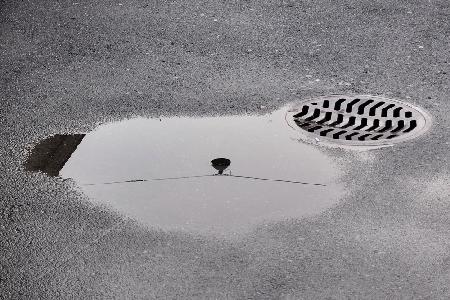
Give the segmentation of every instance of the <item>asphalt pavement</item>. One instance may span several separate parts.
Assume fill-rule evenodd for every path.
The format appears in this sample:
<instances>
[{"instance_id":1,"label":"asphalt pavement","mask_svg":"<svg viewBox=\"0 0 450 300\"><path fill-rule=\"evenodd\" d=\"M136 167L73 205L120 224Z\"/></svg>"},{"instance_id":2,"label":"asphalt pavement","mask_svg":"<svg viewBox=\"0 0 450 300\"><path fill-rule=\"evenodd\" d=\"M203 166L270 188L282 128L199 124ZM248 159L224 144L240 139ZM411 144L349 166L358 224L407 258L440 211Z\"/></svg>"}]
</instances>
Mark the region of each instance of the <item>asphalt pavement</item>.
<instances>
[{"instance_id":1,"label":"asphalt pavement","mask_svg":"<svg viewBox=\"0 0 450 300\"><path fill-rule=\"evenodd\" d=\"M1 299L129 298L344 299L450 299L450 116L450 46L450 4L447 0L275 1L45 1L0 1L0 168L0 264ZM56 133L86 133L105 122L133 117L232 115L269 113L289 102L326 94L370 94L401 99L425 108L433 117L432 129L422 137L392 147L363 152L322 147L322 151L339 164L342 170L341 183L348 191L337 205L316 216L262 225L244 237L229 240L185 233L154 230L104 207L92 204L74 182L23 171L28 149L41 139Z\"/></svg>"}]
</instances>

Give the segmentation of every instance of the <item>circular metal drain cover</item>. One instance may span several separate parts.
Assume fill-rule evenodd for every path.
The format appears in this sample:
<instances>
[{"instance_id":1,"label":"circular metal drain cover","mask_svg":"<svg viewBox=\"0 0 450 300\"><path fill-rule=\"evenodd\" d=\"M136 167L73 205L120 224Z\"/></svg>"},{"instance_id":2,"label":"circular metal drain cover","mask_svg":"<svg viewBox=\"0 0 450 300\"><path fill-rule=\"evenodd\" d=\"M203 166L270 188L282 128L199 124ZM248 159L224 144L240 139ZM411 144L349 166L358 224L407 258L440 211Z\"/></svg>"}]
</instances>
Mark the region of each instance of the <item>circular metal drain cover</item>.
<instances>
[{"instance_id":1,"label":"circular metal drain cover","mask_svg":"<svg viewBox=\"0 0 450 300\"><path fill-rule=\"evenodd\" d=\"M410 104L397 100L377 96L365 95L350 96L334 95L330 96L317 98L301 102L287 112L286 119L289 125L295 129L299 129L310 138L335 144L357 146L381 146L390 145L416 137L425 132L431 126L431 117L426 111Z\"/></svg>"}]
</instances>

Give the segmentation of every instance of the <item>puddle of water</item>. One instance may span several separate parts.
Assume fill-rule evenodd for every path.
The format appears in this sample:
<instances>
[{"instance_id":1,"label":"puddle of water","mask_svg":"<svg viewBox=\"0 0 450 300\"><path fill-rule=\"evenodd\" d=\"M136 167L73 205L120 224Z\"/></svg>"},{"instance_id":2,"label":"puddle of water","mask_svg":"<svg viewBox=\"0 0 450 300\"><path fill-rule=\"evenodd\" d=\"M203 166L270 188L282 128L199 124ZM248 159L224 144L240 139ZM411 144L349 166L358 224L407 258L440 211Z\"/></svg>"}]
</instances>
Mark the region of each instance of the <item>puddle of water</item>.
<instances>
[{"instance_id":1,"label":"puddle of water","mask_svg":"<svg viewBox=\"0 0 450 300\"><path fill-rule=\"evenodd\" d=\"M267 115L194 118L180 117L157 119L138 118L103 125L85 136L74 135L78 140L73 142L71 136L65 136L65 142L58 139L59 146L47 147L49 153L58 155L60 161L67 161L61 170L46 172L51 175L57 173L64 178L73 178L93 202L106 205L150 226L168 230L183 230L200 233L227 234L242 233L261 223L316 214L330 207L337 202L343 189L335 183L338 173L332 160L312 146L297 141L297 133L288 126L284 117L287 109L285 108ZM220 157L228 158L232 164L222 173L234 175L210 176L217 172L211 165L211 160ZM133 179L164 179L130 183L102 184ZM324 186L300 184L296 181L327 184ZM57 154L62 145L66 147L62 154Z\"/></svg>"}]
</instances>

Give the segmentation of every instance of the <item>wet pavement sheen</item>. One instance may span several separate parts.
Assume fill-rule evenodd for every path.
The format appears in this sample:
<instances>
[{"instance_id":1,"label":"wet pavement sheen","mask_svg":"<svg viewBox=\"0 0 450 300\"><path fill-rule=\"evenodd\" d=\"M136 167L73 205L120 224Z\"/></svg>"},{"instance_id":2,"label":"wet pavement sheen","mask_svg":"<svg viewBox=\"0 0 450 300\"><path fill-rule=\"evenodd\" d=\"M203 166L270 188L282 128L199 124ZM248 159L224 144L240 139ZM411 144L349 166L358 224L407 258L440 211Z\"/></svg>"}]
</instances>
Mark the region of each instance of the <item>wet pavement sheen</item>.
<instances>
[{"instance_id":1,"label":"wet pavement sheen","mask_svg":"<svg viewBox=\"0 0 450 300\"><path fill-rule=\"evenodd\" d=\"M298 133L290 128L285 121L286 107L273 113L261 116L237 116L194 118L178 117L155 119L137 118L103 125L85 136L59 173L62 178L72 178L93 202L105 205L145 224L166 230L183 230L200 233L228 234L245 232L261 223L316 214L332 206L338 199L342 190L335 182L338 174L335 166L329 158L312 145L304 144L298 140ZM231 164L220 176L211 164L211 160L220 157L231 159Z\"/></svg>"}]
</instances>

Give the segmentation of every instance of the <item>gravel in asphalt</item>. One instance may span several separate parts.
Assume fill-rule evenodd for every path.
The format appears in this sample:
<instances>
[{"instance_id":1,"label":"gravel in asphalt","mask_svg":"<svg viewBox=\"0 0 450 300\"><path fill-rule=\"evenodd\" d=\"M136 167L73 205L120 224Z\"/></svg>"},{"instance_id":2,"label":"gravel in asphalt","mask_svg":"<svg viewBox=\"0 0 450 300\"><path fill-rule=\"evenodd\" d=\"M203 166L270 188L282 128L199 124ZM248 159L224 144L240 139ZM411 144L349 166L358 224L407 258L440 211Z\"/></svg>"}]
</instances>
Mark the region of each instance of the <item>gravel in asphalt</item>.
<instances>
[{"instance_id":1,"label":"gravel in asphalt","mask_svg":"<svg viewBox=\"0 0 450 300\"><path fill-rule=\"evenodd\" d=\"M2 175L0 179L1 298L21 299L40 298L215 298L384 299L388 298L449 299L450 238L449 143L450 4L444 0L414 1L324 1L119 1L43 1L0 1L0 62L1 66L0 151ZM337 206L313 217L264 224L242 238L229 240L184 233L153 230L104 207L92 204L72 182L24 171L27 150L40 140L53 134L88 132L104 122L134 117L231 115L269 112L295 100L335 93L373 94L410 101L428 110L433 115L433 125L429 133L417 139L393 147L366 152L319 148L342 168L341 181L348 191Z\"/></svg>"}]
</instances>

